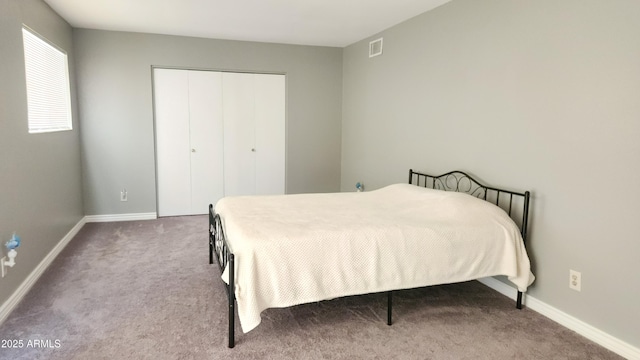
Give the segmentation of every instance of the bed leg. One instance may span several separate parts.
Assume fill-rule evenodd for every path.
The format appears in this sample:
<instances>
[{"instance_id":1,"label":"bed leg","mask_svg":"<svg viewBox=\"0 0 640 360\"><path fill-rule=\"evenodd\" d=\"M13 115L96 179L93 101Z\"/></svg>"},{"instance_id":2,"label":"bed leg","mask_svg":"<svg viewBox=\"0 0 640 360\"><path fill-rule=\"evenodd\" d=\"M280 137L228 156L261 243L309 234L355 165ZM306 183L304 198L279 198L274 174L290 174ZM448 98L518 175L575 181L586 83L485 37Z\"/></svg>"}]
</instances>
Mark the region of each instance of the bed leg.
<instances>
[{"instance_id":1,"label":"bed leg","mask_svg":"<svg viewBox=\"0 0 640 360\"><path fill-rule=\"evenodd\" d=\"M387 325L391 326L392 324L392 291L389 291L387 295L388 306L387 311Z\"/></svg>"},{"instance_id":2,"label":"bed leg","mask_svg":"<svg viewBox=\"0 0 640 360\"><path fill-rule=\"evenodd\" d=\"M229 289L228 293L229 309L229 327L228 340L229 342L228 347L232 349L235 345L234 327L235 313L235 300L234 269L235 271L234 262L234 255L229 253L229 260L228 264L229 268Z\"/></svg>"},{"instance_id":3,"label":"bed leg","mask_svg":"<svg viewBox=\"0 0 640 360\"><path fill-rule=\"evenodd\" d=\"M517 294L517 299L516 308L518 309L522 309L522 296L524 294L520 291L518 291Z\"/></svg>"},{"instance_id":4,"label":"bed leg","mask_svg":"<svg viewBox=\"0 0 640 360\"><path fill-rule=\"evenodd\" d=\"M210 232L209 237L209 264L213 264L213 236Z\"/></svg>"},{"instance_id":5,"label":"bed leg","mask_svg":"<svg viewBox=\"0 0 640 360\"><path fill-rule=\"evenodd\" d=\"M209 235L209 264L213 264L214 241L214 236L213 231L215 224L215 219L213 218L212 211L213 206L211 203L209 206L209 231L208 229Z\"/></svg>"}]
</instances>

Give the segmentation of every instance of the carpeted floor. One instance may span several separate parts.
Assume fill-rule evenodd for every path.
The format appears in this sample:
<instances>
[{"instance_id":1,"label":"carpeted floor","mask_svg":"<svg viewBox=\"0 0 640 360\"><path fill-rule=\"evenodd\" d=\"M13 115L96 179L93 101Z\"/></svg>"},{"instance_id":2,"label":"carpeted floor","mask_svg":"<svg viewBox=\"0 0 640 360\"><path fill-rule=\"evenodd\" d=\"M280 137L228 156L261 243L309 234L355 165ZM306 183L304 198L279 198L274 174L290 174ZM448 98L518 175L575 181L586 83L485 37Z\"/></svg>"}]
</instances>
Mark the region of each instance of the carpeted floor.
<instances>
[{"instance_id":1,"label":"carpeted floor","mask_svg":"<svg viewBox=\"0 0 640 360\"><path fill-rule=\"evenodd\" d=\"M217 266L208 264L207 219L204 215L144 221L87 224L53 263L21 303L0 328L0 340L23 340L23 347L16 349L0 348L0 359L389 359L620 359L617 355L591 342L577 334L530 310L516 310L513 301L475 281L471 282L396 292L394 299L394 326L386 326L386 295L377 294L344 298L281 309L265 310L261 325L246 335L237 328L237 348L227 349L227 305Z\"/></svg>"}]
</instances>

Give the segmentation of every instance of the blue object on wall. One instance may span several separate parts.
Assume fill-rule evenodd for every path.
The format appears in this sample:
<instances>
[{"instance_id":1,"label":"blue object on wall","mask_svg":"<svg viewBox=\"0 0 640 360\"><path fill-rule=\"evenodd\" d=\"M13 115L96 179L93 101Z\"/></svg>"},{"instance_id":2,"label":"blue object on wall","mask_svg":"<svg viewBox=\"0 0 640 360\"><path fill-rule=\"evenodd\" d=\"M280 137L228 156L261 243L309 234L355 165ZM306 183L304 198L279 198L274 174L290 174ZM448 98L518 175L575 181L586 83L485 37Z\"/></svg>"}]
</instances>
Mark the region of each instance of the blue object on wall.
<instances>
[{"instance_id":1,"label":"blue object on wall","mask_svg":"<svg viewBox=\"0 0 640 360\"><path fill-rule=\"evenodd\" d=\"M21 240L21 239L14 231L12 238L8 241L7 241L5 245L9 251L15 249L20 246Z\"/></svg>"}]
</instances>

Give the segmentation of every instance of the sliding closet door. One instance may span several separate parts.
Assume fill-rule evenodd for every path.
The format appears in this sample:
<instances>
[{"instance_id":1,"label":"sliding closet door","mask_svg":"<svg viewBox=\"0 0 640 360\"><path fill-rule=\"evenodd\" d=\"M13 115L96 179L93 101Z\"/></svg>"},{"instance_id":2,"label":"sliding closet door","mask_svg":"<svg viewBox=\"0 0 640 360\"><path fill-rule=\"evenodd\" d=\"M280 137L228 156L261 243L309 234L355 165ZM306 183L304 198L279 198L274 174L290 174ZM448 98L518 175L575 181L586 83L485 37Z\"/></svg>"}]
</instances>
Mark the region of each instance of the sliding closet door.
<instances>
[{"instance_id":1,"label":"sliding closet door","mask_svg":"<svg viewBox=\"0 0 640 360\"><path fill-rule=\"evenodd\" d=\"M220 72L202 71L189 71L189 96L191 156L191 214L207 214L209 204L214 204L224 196L223 177L223 142L222 100L222 78Z\"/></svg>"},{"instance_id":2,"label":"sliding closet door","mask_svg":"<svg viewBox=\"0 0 640 360\"><path fill-rule=\"evenodd\" d=\"M154 89L158 198L158 216L206 214L209 204L214 204L224 196L276 194L285 194L285 75L274 75L169 69L154 69Z\"/></svg>"},{"instance_id":3,"label":"sliding closet door","mask_svg":"<svg viewBox=\"0 0 640 360\"><path fill-rule=\"evenodd\" d=\"M254 79L255 99L255 144L256 152L255 171L256 175L255 192L258 195L284 194L285 190L285 75L278 75L256 74Z\"/></svg>"},{"instance_id":4,"label":"sliding closet door","mask_svg":"<svg viewBox=\"0 0 640 360\"><path fill-rule=\"evenodd\" d=\"M167 216L205 214L208 210L208 204L214 204L224 195L223 182L223 138L221 88L221 74L215 72L168 69L154 69L154 90L156 137L158 199L158 216Z\"/></svg>"},{"instance_id":5,"label":"sliding closet door","mask_svg":"<svg viewBox=\"0 0 640 360\"><path fill-rule=\"evenodd\" d=\"M285 75L275 75L240 73L223 73L223 107L224 129L224 182L225 196L277 194L284 194L285 178Z\"/></svg>"},{"instance_id":6,"label":"sliding closet door","mask_svg":"<svg viewBox=\"0 0 640 360\"><path fill-rule=\"evenodd\" d=\"M154 69L154 94L157 168L158 216L182 215L191 214L190 139L188 83L188 72L179 70Z\"/></svg>"},{"instance_id":7,"label":"sliding closet door","mask_svg":"<svg viewBox=\"0 0 640 360\"><path fill-rule=\"evenodd\" d=\"M254 97L254 75L246 73L223 73L223 107L224 129L224 188L225 196L250 195L255 194L255 131L254 116L255 110Z\"/></svg>"}]
</instances>

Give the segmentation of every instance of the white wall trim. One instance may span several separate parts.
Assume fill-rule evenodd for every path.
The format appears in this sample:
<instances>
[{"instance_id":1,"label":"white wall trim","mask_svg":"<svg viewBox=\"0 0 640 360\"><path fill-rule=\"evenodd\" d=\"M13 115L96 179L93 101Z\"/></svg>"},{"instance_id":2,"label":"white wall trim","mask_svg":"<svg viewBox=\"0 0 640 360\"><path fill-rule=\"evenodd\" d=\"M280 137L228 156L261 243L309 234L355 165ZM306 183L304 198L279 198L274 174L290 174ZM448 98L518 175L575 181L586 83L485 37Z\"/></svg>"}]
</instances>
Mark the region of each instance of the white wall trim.
<instances>
[{"instance_id":1,"label":"white wall trim","mask_svg":"<svg viewBox=\"0 0 640 360\"><path fill-rule=\"evenodd\" d=\"M2 324L10 314L54 260L66 246L75 236L86 223L93 222L133 221L134 220L149 220L158 218L155 212L153 213L117 214L113 215L91 215L83 217L59 242L45 257L31 273L27 277L14 292L0 307L0 324Z\"/></svg>"},{"instance_id":2,"label":"white wall trim","mask_svg":"<svg viewBox=\"0 0 640 360\"><path fill-rule=\"evenodd\" d=\"M86 217L83 217L61 240L45 257L31 273L27 277L14 292L0 307L0 324L2 324L13 310L19 303L54 260L66 246L75 236L86 223Z\"/></svg>"},{"instance_id":3,"label":"white wall trim","mask_svg":"<svg viewBox=\"0 0 640 360\"><path fill-rule=\"evenodd\" d=\"M95 215L88 215L85 217L87 223L98 222L108 222L125 221L148 220L152 220L157 219L157 213L154 212L150 213L141 213L119 214Z\"/></svg>"},{"instance_id":4,"label":"white wall trim","mask_svg":"<svg viewBox=\"0 0 640 360\"><path fill-rule=\"evenodd\" d=\"M529 295L523 295L523 303L531 310L535 311L598 344L628 359L633 359L640 360L640 349L633 346L598 329L568 314L545 303ZM516 289L494 278L490 277L477 280L487 286L510 298L515 300L516 294Z\"/></svg>"}]
</instances>

